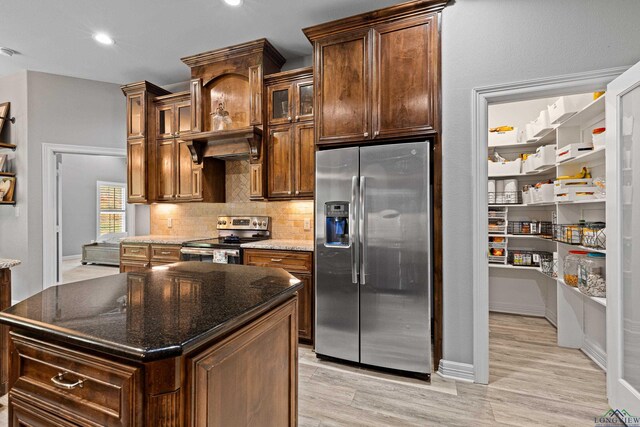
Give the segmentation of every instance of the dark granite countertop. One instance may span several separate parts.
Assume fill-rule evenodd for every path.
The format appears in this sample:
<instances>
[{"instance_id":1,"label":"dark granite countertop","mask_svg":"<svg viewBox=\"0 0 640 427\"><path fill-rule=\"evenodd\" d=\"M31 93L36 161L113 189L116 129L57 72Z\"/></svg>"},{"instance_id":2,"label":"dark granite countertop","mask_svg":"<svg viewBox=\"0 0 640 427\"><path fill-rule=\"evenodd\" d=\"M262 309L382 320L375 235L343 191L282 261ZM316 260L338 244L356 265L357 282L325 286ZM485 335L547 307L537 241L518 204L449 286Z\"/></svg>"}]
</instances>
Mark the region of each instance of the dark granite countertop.
<instances>
[{"instance_id":1,"label":"dark granite countertop","mask_svg":"<svg viewBox=\"0 0 640 427\"><path fill-rule=\"evenodd\" d=\"M156 270L121 274L51 287L11 307L0 313L0 322L24 330L37 337L52 338L58 341L137 361L151 361L180 355L231 330L248 319L289 297L302 286L300 281L281 269L194 262L180 262Z\"/></svg>"}]
</instances>

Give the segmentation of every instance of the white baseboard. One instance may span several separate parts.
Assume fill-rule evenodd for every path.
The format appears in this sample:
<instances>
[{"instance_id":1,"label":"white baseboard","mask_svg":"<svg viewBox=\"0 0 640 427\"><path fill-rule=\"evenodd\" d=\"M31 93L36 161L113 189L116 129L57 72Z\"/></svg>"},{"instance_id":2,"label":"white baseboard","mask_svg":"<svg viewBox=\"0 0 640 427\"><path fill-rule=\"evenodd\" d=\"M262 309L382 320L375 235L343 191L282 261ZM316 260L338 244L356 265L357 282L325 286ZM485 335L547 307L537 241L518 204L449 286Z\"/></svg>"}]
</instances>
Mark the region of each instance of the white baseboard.
<instances>
[{"instance_id":1,"label":"white baseboard","mask_svg":"<svg viewBox=\"0 0 640 427\"><path fill-rule=\"evenodd\" d=\"M495 312L532 316L541 317L545 317L546 313L546 306L537 306L517 304L510 303L490 302L489 306L489 310Z\"/></svg>"},{"instance_id":2,"label":"white baseboard","mask_svg":"<svg viewBox=\"0 0 640 427\"><path fill-rule=\"evenodd\" d=\"M554 326L557 328L557 313L550 310L546 310L545 315L544 317Z\"/></svg>"},{"instance_id":3,"label":"white baseboard","mask_svg":"<svg viewBox=\"0 0 640 427\"><path fill-rule=\"evenodd\" d=\"M79 255L73 255L63 256L62 259L63 261L74 260L78 260L82 258L82 254L77 254Z\"/></svg>"},{"instance_id":4,"label":"white baseboard","mask_svg":"<svg viewBox=\"0 0 640 427\"><path fill-rule=\"evenodd\" d=\"M606 372L607 370L607 356L606 352L602 349L595 343L585 336L583 347L580 349L590 358L602 369Z\"/></svg>"},{"instance_id":5,"label":"white baseboard","mask_svg":"<svg viewBox=\"0 0 640 427\"><path fill-rule=\"evenodd\" d=\"M449 361L441 359L439 364L438 373L442 377L455 380L467 382L474 382L475 378L474 367L472 364L461 363L457 362Z\"/></svg>"}]
</instances>

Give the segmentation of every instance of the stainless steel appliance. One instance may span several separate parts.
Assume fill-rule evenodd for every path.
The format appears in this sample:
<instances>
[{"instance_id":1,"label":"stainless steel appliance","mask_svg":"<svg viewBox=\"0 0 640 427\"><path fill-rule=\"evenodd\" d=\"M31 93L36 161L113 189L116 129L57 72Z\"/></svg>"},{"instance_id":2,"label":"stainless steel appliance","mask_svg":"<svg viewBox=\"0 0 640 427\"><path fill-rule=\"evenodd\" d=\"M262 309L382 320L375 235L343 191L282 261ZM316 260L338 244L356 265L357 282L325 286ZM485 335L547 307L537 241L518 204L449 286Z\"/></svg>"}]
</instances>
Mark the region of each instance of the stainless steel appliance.
<instances>
[{"instance_id":1,"label":"stainless steel appliance","mask_svg":"<svg viewBox=\"0 0 640 427\"><path fill-rule=\"evenodd\" d=\"M431 230L432 214L429 142L419 142L318 151L316 155L316 325L316 354L380 367L425 374L431 372L431 314L432 252Z\"/></svg>"},{"instance_id":2,"label":"stainless steel appliance","mask_svg":"<svg viewBox=\"0 0 640 427\"><path fill-rule=\"evenodd\" d=\"M217 222L218 238L185 242L181 249L181 260L186 261L197 261L234 264L242 264L242 253L241 244L253 241L270 239L271 221L270 217L262 216L219 216Z\"/></svg>"}]
</instances>

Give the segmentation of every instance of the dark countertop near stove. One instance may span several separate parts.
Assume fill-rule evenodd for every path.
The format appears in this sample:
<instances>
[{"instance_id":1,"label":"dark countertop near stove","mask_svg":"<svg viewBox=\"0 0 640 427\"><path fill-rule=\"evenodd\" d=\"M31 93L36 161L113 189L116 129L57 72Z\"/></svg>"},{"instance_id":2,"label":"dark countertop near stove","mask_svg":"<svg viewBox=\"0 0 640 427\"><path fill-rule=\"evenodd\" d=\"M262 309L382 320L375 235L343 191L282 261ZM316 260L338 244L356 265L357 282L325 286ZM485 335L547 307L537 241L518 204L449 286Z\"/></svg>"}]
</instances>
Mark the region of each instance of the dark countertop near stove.
<instances>
[{"instance_id":1,"label":"dark countertop near stove","mask_svg":"<svg viewBox=\"0 0 640 427\"><path fill-rule=\"evenodd\" d=\"M194 262L180 262L148 271L126 273L51 287L11 307L0 313L0 323L6 324L38 337L47 337L61 342L136 361L149 361L178 356L226 333L261 312L265 312L293 295L302 286L300 281L281 269Z\"/></svg>"}]
</instances>

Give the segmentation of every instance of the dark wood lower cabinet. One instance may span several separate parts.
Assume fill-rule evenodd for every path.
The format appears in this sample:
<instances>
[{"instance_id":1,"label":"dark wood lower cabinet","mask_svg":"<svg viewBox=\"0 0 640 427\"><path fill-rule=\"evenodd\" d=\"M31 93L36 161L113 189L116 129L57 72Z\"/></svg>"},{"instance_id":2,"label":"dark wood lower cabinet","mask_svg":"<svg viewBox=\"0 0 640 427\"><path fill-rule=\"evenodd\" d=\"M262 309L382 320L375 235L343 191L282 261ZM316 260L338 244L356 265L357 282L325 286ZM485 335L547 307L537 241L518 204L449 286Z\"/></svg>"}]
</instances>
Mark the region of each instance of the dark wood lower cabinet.
<instances>
[{"instance_id":1,"label":"dark wood lower cabinet","mask_svg":"<svg viewBox=\"0 0 640 427\"><path fill-rule=\"evenodd\" d=\"M303 288L298 291L298 337L301 342L313 344L314 338L314 311L315 303L314 298L313 265L313 252L257 249L245 249L243 253L243 264L257 266L282 268L303 282Z\"/></svg>"},{"instance_id":2,"label":"dark wood lower cabinet","mask_svg":"<svg viewBox=\"0 0 640 427\"><path fill-rule=\"evenodd\" d=\"M0 395L4 395L8 392L9 372L9 348L10 344L9 339L9 327L2 325L0 328ZM4 269L0 269L0 310L3 310L11 306L11 271L8 267Z\"/></svg>"},{"instance_id":3,"label":"dark wood lower cabinet","mask_svg":"<svg viewBox=\"0 0 640 427\"><path fill-rule=\"evenodd\" d=\"M212 342L206 342L182 356L144 363L118 360L114 356L85 350L71 348L67 345L25 335L16 329L10 333L14 344L11 356L11 388L9 394L9 424L14 427L23 426L39 427L50 426L146 426L150 427L173 426L219 427L236 426L297 426L297 297L293 296L263 314L246 321L233 332Z\"/></svg>"}]
</instances>

